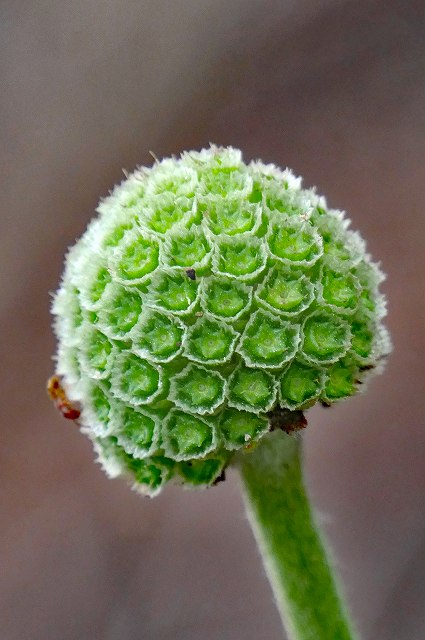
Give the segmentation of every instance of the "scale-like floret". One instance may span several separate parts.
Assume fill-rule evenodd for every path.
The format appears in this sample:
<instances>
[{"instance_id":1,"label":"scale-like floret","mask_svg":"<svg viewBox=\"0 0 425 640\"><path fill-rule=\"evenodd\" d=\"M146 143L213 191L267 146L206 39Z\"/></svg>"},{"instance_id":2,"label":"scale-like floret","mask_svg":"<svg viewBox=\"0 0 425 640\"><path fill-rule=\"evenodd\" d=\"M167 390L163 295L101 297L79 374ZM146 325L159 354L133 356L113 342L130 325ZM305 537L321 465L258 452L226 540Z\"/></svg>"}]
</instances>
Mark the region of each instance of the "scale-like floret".
<instances>
[{"instance_id":1,"label":"scale-like floret","mask_svg":"<svg viewBox=\"0 0 425 640\"><path fill-rule=\"evenodd\" d=\"M360 236L348 229L349 222L342 212L328 209L326 201L312 190L302 190L301 181L289 171L259 162L244 163L238 149L214 147L157 162L152 168L139 168L100 203L97 217L67 256L63 280L54 300L55 330L58 338L57 369L68 402L79 403L81 429L91 438L101 464L110 476L125 475L140 492L153 496L172 478L190 486L210 486L218 481L237 450L252 448L268 432L280 410L305 410L317 402L327 405L354 394L390 351L389 337L381 322L385 312L385 300L377 289L384 276L372 261Z\"/></svg>"}]
</instances>

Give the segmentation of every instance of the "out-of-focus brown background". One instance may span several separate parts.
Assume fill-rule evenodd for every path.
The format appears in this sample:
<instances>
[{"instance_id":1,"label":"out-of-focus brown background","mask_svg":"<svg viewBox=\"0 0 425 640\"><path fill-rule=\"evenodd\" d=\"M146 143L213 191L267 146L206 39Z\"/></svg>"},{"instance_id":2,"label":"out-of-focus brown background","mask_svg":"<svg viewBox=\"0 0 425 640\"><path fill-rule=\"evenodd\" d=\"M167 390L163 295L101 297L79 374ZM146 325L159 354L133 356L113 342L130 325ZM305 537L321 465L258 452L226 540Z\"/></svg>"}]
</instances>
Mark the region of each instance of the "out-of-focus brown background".
<instances>
[{"instance_id":1,"label":"out-of-focus brown background","mask_svg":"<svg viewBox=\"0 0 425 640\"><path fill-rule=\"evenodd\" d=\"M40 0L4 1L0 4L1 126L1 226L0 249L1 431L0 462L1 640L276 640L282 637L281 627L243 511L236 473L215 489L199 494L172 487L152 502L134 495L122 481L109 481L93 463L89 442L57 415L45 396L44 383L52 369L53 338L49 326L49 294L58 282L64 251L83 230L101 196L122 177L121 169L152 162L148 150L162 156L214 142L242 147L245 155L290 166L327 196L331 206L345 208L388 273L389 325L396 347L385 374L371 383L368 393L330 410L312 410L305 440L309 487L335 553L351 607L365 640L419 640L425 637L424 378L424 144L425 74L423 2L411 0L260 0Z\"/></svg>"}]
</instances>

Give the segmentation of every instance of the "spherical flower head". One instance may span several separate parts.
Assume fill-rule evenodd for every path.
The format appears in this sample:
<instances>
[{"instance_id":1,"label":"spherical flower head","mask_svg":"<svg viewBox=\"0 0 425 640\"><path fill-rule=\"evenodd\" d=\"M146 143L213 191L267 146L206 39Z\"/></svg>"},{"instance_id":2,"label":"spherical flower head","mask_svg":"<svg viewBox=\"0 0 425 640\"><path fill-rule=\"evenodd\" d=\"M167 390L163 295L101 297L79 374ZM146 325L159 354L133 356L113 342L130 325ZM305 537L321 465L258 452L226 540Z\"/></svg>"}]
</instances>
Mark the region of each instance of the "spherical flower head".
<instances>
[{"instance_id":1,"label":"spherical flower head","mask_svg":"<svg viewBox=\"0 0 425 640\"><path fill-rule=\"evenodd\" d=\"M58 345L56 371L62 382L66 404L79 406L81 430L91 438L102 466L110 476L125 475L142 494L155 495L172 478L191 486L208 486L218 481L237 450L251 448L269 431L280 411L305 410L317 402L328 405L354 394L391 349L382 321L386 305L377 288L384 276L372 261L359 234L348 229L349 223L342 212L329 209L324 198L301 188L301 180L288 171L258 162L244 163L238 149L213 147L157 162L152 168L139 168L98 205L98 216L67 255L63 280L52 304Z\"/></svg>"}]
</instances>

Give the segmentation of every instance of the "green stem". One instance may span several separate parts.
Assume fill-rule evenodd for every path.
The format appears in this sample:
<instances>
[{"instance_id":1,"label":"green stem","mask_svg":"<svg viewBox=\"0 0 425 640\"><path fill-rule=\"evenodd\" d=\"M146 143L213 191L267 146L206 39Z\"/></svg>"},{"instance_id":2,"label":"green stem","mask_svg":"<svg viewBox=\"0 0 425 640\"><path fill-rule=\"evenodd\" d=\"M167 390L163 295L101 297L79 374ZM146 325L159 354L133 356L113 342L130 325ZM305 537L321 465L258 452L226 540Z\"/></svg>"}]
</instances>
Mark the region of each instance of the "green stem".
<instances>
[{"instance_id":1,"label":"green stem","mask_svg":"<svg viewBox=\"0 0 425 640\"><path fill-rule=\"evenodd\" d=\"M323 544L315 525L303 482L301 460L301 440L277 430L264 437L253 453L245 453L238 458L244 487L245 500L249 519L262 555L266 571L272 587L278 608L291 640L352 640L358 637L351 628L345 608L342 603Z\"/></svg>"}]
</instances>

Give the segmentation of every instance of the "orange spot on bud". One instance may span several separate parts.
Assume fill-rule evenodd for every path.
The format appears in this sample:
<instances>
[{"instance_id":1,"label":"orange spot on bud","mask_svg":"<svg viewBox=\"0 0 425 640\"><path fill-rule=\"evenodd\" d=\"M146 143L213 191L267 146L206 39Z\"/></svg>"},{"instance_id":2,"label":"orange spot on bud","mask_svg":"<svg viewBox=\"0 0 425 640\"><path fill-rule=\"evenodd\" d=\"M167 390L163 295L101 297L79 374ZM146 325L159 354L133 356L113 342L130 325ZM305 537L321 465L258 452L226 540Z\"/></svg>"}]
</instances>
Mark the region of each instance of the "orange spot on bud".
<instances>
[{"instance_id":1,"label":"orange spot on bud","mask_svg":"<svg viewBox=\"0 0 425 640\"><path fill-rule=\"evenodd\" d=\"M71 420L77 420L80 416L80 410L70 402L66 395L66 393L62 386L58 376L54 375L49 378L47 382L47 392L50 398L53 402L64 418Z\"/></svg>"}]
</instances>

